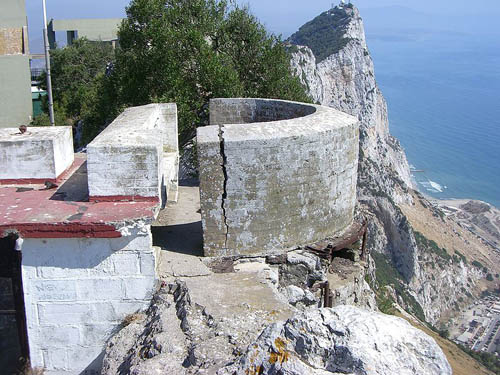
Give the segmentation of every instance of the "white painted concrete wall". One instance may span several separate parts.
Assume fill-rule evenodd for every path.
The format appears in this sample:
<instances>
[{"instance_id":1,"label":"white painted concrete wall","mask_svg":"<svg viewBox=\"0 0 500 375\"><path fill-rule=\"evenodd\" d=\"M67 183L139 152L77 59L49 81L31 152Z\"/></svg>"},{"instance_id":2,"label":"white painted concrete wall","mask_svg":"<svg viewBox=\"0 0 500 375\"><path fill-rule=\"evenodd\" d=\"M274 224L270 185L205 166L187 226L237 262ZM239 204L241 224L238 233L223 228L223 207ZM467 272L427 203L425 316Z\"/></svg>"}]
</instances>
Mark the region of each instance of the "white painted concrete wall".
<instances>
[{"instance_id":1,"label":"white painted concrete wall","mask_svg":"<svg viewBox=\"0 0 500 375\"><path fill-rule=\"evenodd\" d=\"M126 236L115 239L25 239L22 250L23 256L22 274L23 278L29 341L32 367L45 367L45 374L91 374L100 369L104 347L107 340L127 315L147 307L153 292L156 280L156 255L152 245L152 238L149 226L129 228L123 232Z\"/></svg>"},{"instance_id":2,"label":"white painted concrete wall","mask_svg":"<svg viewBox=\"0 0 500 375\"><path fill-rule=\"evenodd\" d=\"M0 169L0 179L55 179L68 168L70 167L74 160L72 129L71 127L29 127L27 132L22 136L17 128L8 128L0 129Z\"/></svg>"},{"instance_id":3,"label":"white painted concrete wall","mask_svg":"<svg viewBox=\"0 0 500 375\"><path fill-rule=\"evenodd\" d=\"M127 109L87 146L87 160L89 193L90 197L155 197L160 198L165 195L163 191L169 184L171 178L177 179L177 172L169 175L169 181L164 181L164 171L178 170L177 111L175 104L152 104ZM174 153L175 158L165 158L164 153ZM166 167L165 163L176 163Z\"/></svg>"}]
</instances>

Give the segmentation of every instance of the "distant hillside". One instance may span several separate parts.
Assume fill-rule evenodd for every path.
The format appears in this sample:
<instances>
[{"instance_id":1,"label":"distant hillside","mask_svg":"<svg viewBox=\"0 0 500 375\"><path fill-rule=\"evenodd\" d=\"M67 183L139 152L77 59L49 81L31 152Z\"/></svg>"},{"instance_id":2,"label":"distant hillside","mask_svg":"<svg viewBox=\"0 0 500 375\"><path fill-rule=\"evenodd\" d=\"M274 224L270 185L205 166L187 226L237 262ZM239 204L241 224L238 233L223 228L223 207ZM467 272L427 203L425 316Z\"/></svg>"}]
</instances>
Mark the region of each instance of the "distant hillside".
<instances>
[{"instance_id":1,"label":"distant hillside","mask_svg":"<svg viewBox=\"0 0 500 375\"><path fill-rule=\"evenodd\" d=\"M288 39L290 43L309 47L312 51L316 58L316 63L320 62L329 56L336 53L348 44L349 39L345 37L345 31L351 19L348 10L353 9L350 3L343 8L336 7L328 11L322 13L318 16L305 24L295 33Z\"/></svg>"}]
</instances>

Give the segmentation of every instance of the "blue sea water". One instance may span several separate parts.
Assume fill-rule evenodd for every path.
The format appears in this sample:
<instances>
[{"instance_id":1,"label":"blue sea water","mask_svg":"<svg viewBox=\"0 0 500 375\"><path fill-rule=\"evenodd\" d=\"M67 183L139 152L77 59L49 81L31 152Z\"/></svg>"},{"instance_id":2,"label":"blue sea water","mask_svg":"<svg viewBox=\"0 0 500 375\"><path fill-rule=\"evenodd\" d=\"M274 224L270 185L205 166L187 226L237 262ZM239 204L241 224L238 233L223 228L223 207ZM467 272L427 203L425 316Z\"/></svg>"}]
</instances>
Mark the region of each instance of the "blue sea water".
<instances>
[{"instance_id":1,"label":"blue sea water","mask_svg":"<svg viewBox=\"0 0 500 375\"><path fill-rule=\"evenodd\" d=\"M377 81L388 103L391 133L399 139L406 152L409 162L415 169L425 171L413 173L420 191L437 198L470 198L483 200L500 208L500 40L493 38L447 33L428 33L400 34L389 33L367 35L368 43L374 62Z\"/></svg>"}]
</instances>

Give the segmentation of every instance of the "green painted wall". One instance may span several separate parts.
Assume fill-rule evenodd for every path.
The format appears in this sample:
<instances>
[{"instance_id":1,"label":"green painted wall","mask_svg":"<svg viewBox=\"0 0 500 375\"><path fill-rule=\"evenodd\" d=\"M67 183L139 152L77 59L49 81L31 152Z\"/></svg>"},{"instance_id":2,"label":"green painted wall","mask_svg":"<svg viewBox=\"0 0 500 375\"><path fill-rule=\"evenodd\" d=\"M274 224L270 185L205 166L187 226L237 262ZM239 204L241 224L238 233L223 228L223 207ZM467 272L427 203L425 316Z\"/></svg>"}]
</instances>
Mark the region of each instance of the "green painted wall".
<instances>
[{"instance_id":1,"label":"green painted wall","mask_svg":"<svg viewBox=\"0 0 500 375\"><path fill-rule=\"evenodd\" d=\"M31 122L32 110L31 85L31 79L28 55L9 55L7 56L0 56L0 127L17 127L23 124L27 125Z\"/></svg>"},{"instance_id":2,"label":"green painted wall","mask_svg":"<svg viewBox=\"0 0 500 375\"><path fill-rule=\"evenodd\" d=\"M31 120L32 116L31 81L29 58L29 51L25 51L25 54L0 55L0 127L17 127L22 124L29 124ZM0 0L0 29L5 29L22 28L27 26L25 0Z\"/></svg>"},{"instance_id":3,"label":"green painted wall","mask_svg":"<svg viewBox=\"0 0 500 375\"><path fill-rule=\"evenodd\" d=\"M26 25L27 21L26 17L25 0L0 0L0 28L22 27Z\"/></svg>"}]
</instances>

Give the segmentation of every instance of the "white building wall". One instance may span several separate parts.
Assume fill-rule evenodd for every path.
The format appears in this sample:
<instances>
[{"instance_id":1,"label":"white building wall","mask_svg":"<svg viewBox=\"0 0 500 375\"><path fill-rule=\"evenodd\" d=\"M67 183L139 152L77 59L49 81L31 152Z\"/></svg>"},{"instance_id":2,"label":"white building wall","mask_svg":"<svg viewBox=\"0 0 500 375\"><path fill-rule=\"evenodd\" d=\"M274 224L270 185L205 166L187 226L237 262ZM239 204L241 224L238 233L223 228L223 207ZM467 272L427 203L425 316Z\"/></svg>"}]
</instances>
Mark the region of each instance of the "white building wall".
<instances>
[{"instance_id":1,"label":"white building wall","mask_svg":"<svg viewBox=\"0 0 500 375\"><path fill-rule=\"evenodd\" d=\"M31 360L32 366L45 368L45 374L93 374L100 370L104 347L107 340L119 327L125 316L147 307L153 292L156 280L156 253L152 245L150 226L124 231L125 237L113 239L86 238L50 239L25 239L23 246L23 280Z\"/></svg>"}]
</instances>

